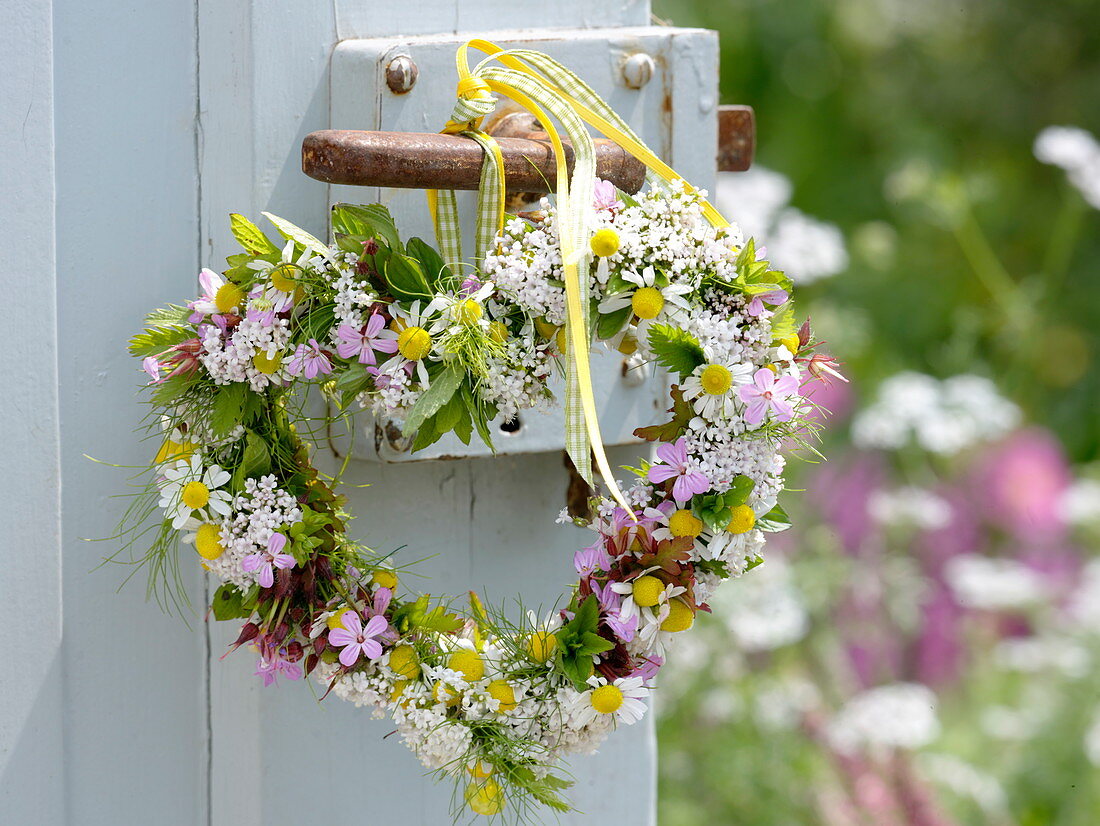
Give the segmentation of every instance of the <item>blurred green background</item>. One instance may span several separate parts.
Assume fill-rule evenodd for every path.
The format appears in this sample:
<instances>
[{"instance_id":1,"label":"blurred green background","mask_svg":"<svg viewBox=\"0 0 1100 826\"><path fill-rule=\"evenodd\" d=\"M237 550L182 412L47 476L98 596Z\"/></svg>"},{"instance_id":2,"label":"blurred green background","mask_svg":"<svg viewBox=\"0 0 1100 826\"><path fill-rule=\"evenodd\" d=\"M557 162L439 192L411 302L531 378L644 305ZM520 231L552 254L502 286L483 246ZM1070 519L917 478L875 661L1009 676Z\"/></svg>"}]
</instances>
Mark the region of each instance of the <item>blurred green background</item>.
<instances>
[{"instance_id":1,"label":"blurred green background","mask_svg":"<svg viewBox=\"0 0 1100 826\"><path fill-rule=\"evenodd\" d=\"M1100 4L1092 0L974 2L970 0L654 0L655 15L675 25L711 27L720 33L722 102L751 104L757 113L758 164L790 180L790 207L838 227L848 259L841 272L799 283L798 305L852 380L834 400L838 414L823 436L828 466L794 462L788 500L797 528L777 538L766 565L727 587L729 596L674 655L659 697L661 826L696 824L1080 825L1100 823L1100 648L1097 639L1100 531L1100 368L1100 143L1077 177L1036 157L1034 143L1047 127L1065 125L1100 134ZM884 381L905 370L941 379L965 374L983 377L1020 410L1014 426L950 451L931 449L918 438L902 448L855 450L849 416L876 404ZM878 685L930 685L937 717L907 743L875 743L876 712L862 708L871 730L861 748L846 753L829 733L856 696ZM737 610L762 604L760 634L795 627L785 640L753 645ZM916 513L915 499L932 498L931 513L883 516L883 491ZM729 178L719 185L719 200L736 221L743 188ZM957 563L956 556L993 562L987 569ZM820 238L808 235L801 251L809 256ZM829 502L812 491L827 485Z\"/></svg>"}]
</instances>

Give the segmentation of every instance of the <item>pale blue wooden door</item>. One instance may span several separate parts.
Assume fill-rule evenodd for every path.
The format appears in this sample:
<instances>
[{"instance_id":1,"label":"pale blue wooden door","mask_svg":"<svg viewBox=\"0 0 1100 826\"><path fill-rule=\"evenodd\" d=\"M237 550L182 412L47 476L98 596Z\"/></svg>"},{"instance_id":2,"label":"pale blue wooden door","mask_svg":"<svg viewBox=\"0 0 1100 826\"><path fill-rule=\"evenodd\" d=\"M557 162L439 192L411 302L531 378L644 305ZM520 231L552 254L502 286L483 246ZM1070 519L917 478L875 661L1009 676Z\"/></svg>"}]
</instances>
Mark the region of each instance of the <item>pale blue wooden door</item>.
<instances>
[{"instance_id":1,"label":"pale blue wooden door","mask_svg":"<svg viewBox=\"0 0 1100 826\"><path fill-rule=\"evenodd\" d=\"M710 33L650 28L646 0L531 2L432 0L417 3L164 0L146 3L16 0L0 29L0 217L5 294L21 308L4 331L16 357L0 362L3 450L3 488L12 523L0 546L0 595L16 642L0 673L0 824L439 824L448 822L450 789L432 784L400 743L382 739L391 727L333 698L320 705L304 684L262 690L246 653L218 661L234 631L192 618L191 628L145 604L140 582L114 593L123 571L93 568L109 548L81 541L111 533L126 472L87 461L85 453L124 465L140 465L150 450L130 435L142 414L133 397L139 377L122 344L148 309L191 293L200 266L219 267L230 246L228 212L284 214L321 235L332 191L299 171L299 146L305 133L326 127L436 130L447 112L403 120L399 106L378 94L376 79L363 77L361 123L333 122L354 113L354 76L332 77L336 44L393 42L431 62L431 42L464 34L531 43L567 60L600 88L647 139L686 175L706 186L713 173L717 49ZM527 604L552 604L570 578L571 555L584 535L554 524L567 484L556 437L541 434L538 451L437 462L355 460L348 481L374 485L352 497L361 537L376 548L408 545L411 557L434 554L432 590L458 592L473 588L499 603L518 593ZM653 823L655 755L651 719L611 738L598 757L574 761L576 813L561 823ZM618 76L621 56L633 50L653 53L658 71L646 89L628 90ZM403 228L423 221L417 196L367 191L361 197L390 200ZM208 598L210 584L184 559L184 579L198 611ZM635 463L638 447L613 447L612 464ZM419 84L452 84L422 71Z\"/></svg>"}]
</instances>

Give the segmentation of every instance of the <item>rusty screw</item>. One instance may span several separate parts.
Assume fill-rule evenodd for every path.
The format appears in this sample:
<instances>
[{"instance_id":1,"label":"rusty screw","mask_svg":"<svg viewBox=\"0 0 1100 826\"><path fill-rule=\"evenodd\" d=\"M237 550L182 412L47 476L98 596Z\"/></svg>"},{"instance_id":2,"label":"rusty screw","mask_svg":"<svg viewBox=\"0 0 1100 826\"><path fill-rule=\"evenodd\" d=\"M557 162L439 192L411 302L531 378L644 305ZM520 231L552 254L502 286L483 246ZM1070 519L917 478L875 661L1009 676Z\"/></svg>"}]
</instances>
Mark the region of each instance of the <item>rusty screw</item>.
<instances>
[{"instance_id":1,"label":"rusty screw","mask_svg":"<svg viewBox=\"0 0 1100 826\"><path fill-rule=\"evenodd\" d=\"M409 92L416 83L418 76L418 67L409 55L400 54L394 57L386 67L386 81L389 88L394 94L400 95Z\"/></svg>"},{"instance_id":2,"label":"rusty screw","mask_svg":"<svg viewBox=\"0 0 1100 826\"><path fill-rule=\"evenodd\" d=\"M623 63L621 69L622 80L628 88L641 89L652 79L655 69L655 62L651 56L642 52L631 54Z\"/></svg>"}]
</instances>

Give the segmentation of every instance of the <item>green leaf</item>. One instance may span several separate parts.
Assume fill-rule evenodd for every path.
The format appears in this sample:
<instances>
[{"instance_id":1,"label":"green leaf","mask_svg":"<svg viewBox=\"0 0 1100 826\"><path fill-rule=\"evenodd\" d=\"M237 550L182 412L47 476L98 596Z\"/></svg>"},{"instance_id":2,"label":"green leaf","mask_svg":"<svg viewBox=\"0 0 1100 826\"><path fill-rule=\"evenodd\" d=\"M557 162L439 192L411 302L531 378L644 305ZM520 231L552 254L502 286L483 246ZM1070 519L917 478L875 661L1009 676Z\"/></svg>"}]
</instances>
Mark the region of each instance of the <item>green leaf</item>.
<instances>
[{"instance_id":1,"label":"green leaf","mask_svg":"<svg viewBox=\"0 0 1100 826\"><path fill-rule=\"evenodd\" d=\"M245 607L245 597L235 584L226 583L220 586L213 595L211 608L217 621L247 618L251 615L253 609Z\"/></svg>"},{"instance_id":2,"label":"green leaf","mask_svg":"<svg viewBox=\"0 0 1100 826\"><path fill-rule=\"evenodd\" d=\"M436 376L409 411L403 426L403 434L407 436L420 428L427 419L438 411L449 401L458 389L465 375L463 370L453 367L449 367Z\"/></svg>"},{"instance_id":3,"label":"green leaf","mask_svg":"<svg viewBox=\"0 0 1100 826\"><path fill-rule=\"evenodd\" d=\"M778 504L766 514L756 521L756 527L765 532L780 532L786 530L792 526L791 520L783 508Z\"/></svg>"},{"instance_id":4,"label":"green leaf","mask_svg":"<svg viewBox=\"0 0 1100 826\"><path fill-rule=\"evenodd\" d=\"M416 259L400 253L395 253L385 262L384 269L385 279L394 297L400 300L409 301L423 300L431 297L432 293L425 275L420 264Z\"/></svg>"},{"instance_id":5,"label":"green leaf","mask_svg":"<svg viewBox=\"0 0 1100 826\"><path fill-rule=\"evenodd\" d=\"M265 439L250 431L246 434L245 445L241 461L233 475L232 483L235 490L241 490L244 486L244 481L249 478L259 478L270 471L271 463L271 457L270 450Z\"/></svg>"},{"instance_id":6,"label":"green leaf","mask_svg":"<svg viewBox=\"0 0 1100 826\"><path fill-rule=\"evenodd\" d=\"M359 206L348 204L338 204L333 207L331 221L334 232L350 235L373 237L382 241L393 250L402 251L402 246L394 221L388 210L380 205Z\"/></svg>"},{"instance_id":7,"label":"green leaf","mask_svg":"<svg viewBox=\"0 0 1100 826\"><path fill-rule=\"evenodd\" d=\"M733 479L730 487L724 495L726 505L731 508L746 503L748 498L755 486L755 482L747 476L743 475L739 475Z\"/></svg>"},{"instance_id":8,"label":"green leaf","mask_svg":"<svg viewBox=\"0 0 1100 826\"><path fill-rule=\"evenodd\" d=\"M648 339L656 361L682 379L688 376L699 366L706 362L706 357L698 341L689 332L667 325L660 324L651 326Z\"/></svg>"},{"instance_id":9,"label":"green leaf","mask_svg":"<svg viewBox=\"0 0 1100 826\"><path fill-rule=\"evenodd\" d=\"M693 562L694 568L698 571L718 576L723 579L729 578L730 574L727 563L720 560L701 559Z\"/></svg>"},{"instance_id":10,"label":"green leaf","mask_svg":"<svg viewBox=\"0 0 1100 826\"><path fill-rule=\"evenodd\" d=\"M152 355L158 355L173 346L180 343L193 335L193 331L186 327L155 327L133 336L128 343L128 349L131 354L138 357L144 357Z\"/></svg>"},{"instance_id":11,"label":"green leaf","mask_svg":"<svg viewBox=\"0 0 1100 826\"><path fill-rule=\"evenodd\" d=\"M493 412L489 412L484 404L480 404L471 385L469 379L461 385L461 394L472 419L473 425L479 436L489 449L495 452L488 423L496 414L496 407L491 408Z\"/></svg>"},{"instance_id":12,"label":"green leaf","mask_svg":"<svg viewBox=\"0 0 1100 826\"><path fill-rule=\"evenodd\" d=\"M436 249L417 237L413 237L406 242L406 250L408 254L418 260L426 277L429 288L434 292L438 292L440 283L446 284L453 276L451 272Z\"/></svg>"},{"instance_id":13,"label":"green leaf","mask_svg":"<svg viewBox=\"0 0 1100 826\"><path fill-rule=\"evenodd\" d=\"M295 241L300 246L326 258L330 257L327 246L318 239L306 231L286 220L267 212L262 212L265 217L274 224L284 238Z\"/></svg>"},{"instance_id":14,"label":"green leaf","mask_svg":"<svg viewBox=\"0 0 1100 826\"><path fill-rule=\"evenodd\" d=\"M367 370L366 366L357 362L353 362L342 371L336 379L334 389L341 396L341 408L347 408L355 398L371 384L373 378Z\"/></svg>"},{"instance_id":15,"label":"green leaf","mask_svg":"<svg viewBox=\"0 0 1100 826\"><path fill-rule=\"evenodd\" d=\"M215 436L225 436L237 425L242 423L245 398L251 391L247 384L240 383L235 383L218 387L211 407L210 426Z\"/></svg>"},{"instance_id":16,"label":"green leaf","mask_svg":"<svg viewBox=\"0 0 1100 826\"><path fill-rule=\"evenodd\" d=\"M236 239L246 251L254 255L262 255L281 252L279 247L269 240L261 230L244 216L236 213L230 213L230 227L233 234Z\"/></svg>"},{"instance_id":17,"label":"green leaf","mask_svg":"<svg viewBox=\"0 0 1100 826\"><path fill-rule=\"evenodd\" d=\"M625 325L633 313L632 307L629 305L616 311L606 314L597 314L596 332L597 338L604 340L609 339L616 335Z\"/></svg>"},{"instance_id":18,"label":"green leaf","mask_svg":"<svg viewBox=\"0 0 1100 826\"><path fill-rule=\"evenodd\" d=\"M146 327L154 328L175 327L186 327L190 326L189 318L193 311L188 307L172 304L165 308L157 309L148 314L144 322Z\"/></svg>"},{"instance_id":19,"label":"green leaf","mask_svg":"<svg viewBox=\"0 0 1100 826\"><path fill-rule=\"evenodd\" d=\"M704 523L713 534L725 530L733 515L733 508L745 503L755 484L749 477L741 475L736 477L728 491L720 494L702 494L692 497L692 510Z\"/></svg>"},{"instance_id":20,"label":"green leaf","mask_svg":"<svg viewBox=\"0 0 1100 826\"><path fill-rule=\"evenodd\" d=\"M789 300L776 310L771 319L772 340L779 339L797 334L797 325L794 314L793 304L793 300Z\"/></svg>"},{"instance_id":21,"label":"green leaf","mask_svg":"<svg viewBox=\"0 0 1100 826\"><path fill-rule=\"evenodd\" d=\"M454 429L461 419L463 414L467 412L463 401L460 394L454 393L450 398L436 413L436 427L442 433L447 433Z\"/></svg>"},{"instance_id":22,"label":"green leaf","mask_svg":"<svg viewBox=\"0 0 1100 826\"><path fill-rule=\"evenodd\" d=\"M404 631L419 629L444 633L452 633L462 627L462 619L456 615L447 611L443 605L431 606L431 596L426 594L420 597L414 602L406 602L396 609L393 616L393 624Z\"/></svg>"}]
</instances>

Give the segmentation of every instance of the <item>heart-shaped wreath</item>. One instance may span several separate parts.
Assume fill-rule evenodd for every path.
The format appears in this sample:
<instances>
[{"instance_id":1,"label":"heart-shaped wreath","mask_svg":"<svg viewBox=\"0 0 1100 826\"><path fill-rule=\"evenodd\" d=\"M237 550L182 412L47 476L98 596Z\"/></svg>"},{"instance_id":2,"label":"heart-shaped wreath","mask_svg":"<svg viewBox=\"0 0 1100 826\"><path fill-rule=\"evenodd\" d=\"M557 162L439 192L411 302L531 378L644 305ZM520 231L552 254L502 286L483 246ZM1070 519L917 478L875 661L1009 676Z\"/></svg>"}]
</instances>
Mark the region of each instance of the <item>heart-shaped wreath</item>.
<instances>
[{"instance_id":1,"label":"heart-shaped wreath","mask_svg":"<svg viewBox=\"0 0 1100 826\"><path fill-rule=\"evenodd\" d=\"M803 368L816 377L831 371L832 360L814 351L808 326L795 327L790 282L686 183L668 174L636 199L595 178L582 150L585 137L565 123L578 155L571 183L559 163L558 204L490 225L479 267L463 269L444 230L438 249L415 237L403 243L385 207L340 205L331 211L332 245L275 216L268 216L286 243L277 245L245 217L232 215L232 230L244 249L222 274L203 269L199 299L154 312L129 346L149 374L155 429L165 431L145 490L131 516L135 524L159 507L164 515L145 560L163 581L171 581L179 539L194 546L204 567L221 580L210 607L217 620L246 619L234 647L247 644L259 651L257 673L267 684L312 674L338 696L388 714L423 765L462 780L465 803L478 814L521 813L532 800L563 810L565 781L551 771L562 754L593 751L613 728L638 721L669 644L690 626L717 584L758 564L765 531L783 530L781 445L805 438L809 404L801 395ZM305 430L318 422L302 413L305 388L316 387L343 412L357 404L403 422L416 451L452 431L467 444L475 432L490 444L490 420L554 403L546 381L556 369L568 374L582 451L570 450L585 476L590 446L607 467L586 407L587 347L593 339L663 367L673 376L671 421L634 432L657 445L655 462L642 461L625 492L603 471L614 498L593 496L588 514L561 517L594 531L596 539L573 557L579 580L552 616L510 618L470 597L470 611L456 614L448 601L405 593L393 563L347 536L343 499L313 465ZM537 52L495 52L496 59L513 69L479 67L468 74L455 121L474 131L497 91L527 104L558 102L589 113L661 172L626 126L576 90L577 78ZM504 182L485 175L482 194L495 204ZM445 225L453 200L433 198L438 222ZM545 88L534 91L501 72L521 75Z\"/></svg>"}]
</instances>

